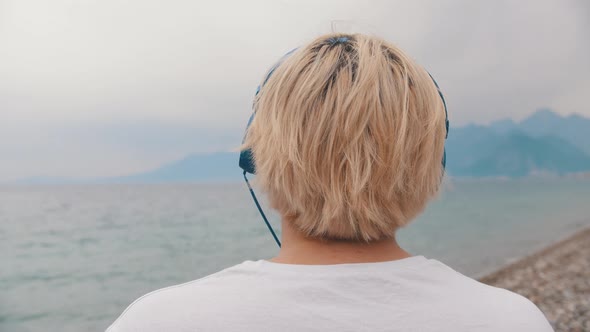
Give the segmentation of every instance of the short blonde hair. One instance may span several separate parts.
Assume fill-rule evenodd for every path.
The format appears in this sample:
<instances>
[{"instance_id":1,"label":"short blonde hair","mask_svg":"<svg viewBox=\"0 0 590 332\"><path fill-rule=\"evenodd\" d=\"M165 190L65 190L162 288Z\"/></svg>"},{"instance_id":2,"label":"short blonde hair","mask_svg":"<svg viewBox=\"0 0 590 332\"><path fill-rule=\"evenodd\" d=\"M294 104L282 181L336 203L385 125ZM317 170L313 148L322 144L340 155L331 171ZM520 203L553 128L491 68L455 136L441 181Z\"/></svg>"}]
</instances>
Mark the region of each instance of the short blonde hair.
<instances>
[{"instance_id":1,"label":"short blonde hair","mask_svg":"<svg viewBox=\"0 0 590 332\"><path fill-rule=\"evenodd\" d=\"M308 237L337 240L370 241L393 237L397 229L405 225L424 209L425 205L438 191L444 171L442 165L445 134L445 110L435 84L426 71L395 46L376 37L359 34L331 34L320 37L286 57L262 86L254 104L256 114L248 129L242 149L251 148L257 175L255 181L268 196L271 205L289 222Z\"/></svg>"}]
</instances>

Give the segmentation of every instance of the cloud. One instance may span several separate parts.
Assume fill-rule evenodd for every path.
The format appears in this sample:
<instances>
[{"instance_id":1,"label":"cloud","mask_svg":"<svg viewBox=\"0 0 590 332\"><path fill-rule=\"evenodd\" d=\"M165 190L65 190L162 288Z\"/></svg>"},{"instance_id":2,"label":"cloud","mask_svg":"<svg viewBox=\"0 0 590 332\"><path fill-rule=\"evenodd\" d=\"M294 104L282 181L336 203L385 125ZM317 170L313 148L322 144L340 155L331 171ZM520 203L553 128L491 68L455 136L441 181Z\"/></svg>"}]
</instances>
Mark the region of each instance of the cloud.
<instances>
[{"instance_id":1,"label":"cloud","mask_svg":"<svg viewBox=\"0 0 590 332\"><path fill-rule=\"evenodd\" d=\"M585 100L590 80L584 73L590 72L589 19L585 1L499 1L487 2L459 1L270 1L178 1L132 0L128 1L0 0L0 38L3 46L0 55L0 139L0 155L10 159L0 165L0 179L40 174L55 175L104 175L122 174L150 167L186 153L233 147L229 138L238 140L249 115L253 90L268 67L285 52L334 27L345 32L356 31L377 34L399 45L431 71L441 85L448 101L452 124L483 123L505 117L522 118L538 107L549 106L564 114L576 112L590 116ZM123 128L135 134L122 136Z\"/></svg>"}]
</instances>

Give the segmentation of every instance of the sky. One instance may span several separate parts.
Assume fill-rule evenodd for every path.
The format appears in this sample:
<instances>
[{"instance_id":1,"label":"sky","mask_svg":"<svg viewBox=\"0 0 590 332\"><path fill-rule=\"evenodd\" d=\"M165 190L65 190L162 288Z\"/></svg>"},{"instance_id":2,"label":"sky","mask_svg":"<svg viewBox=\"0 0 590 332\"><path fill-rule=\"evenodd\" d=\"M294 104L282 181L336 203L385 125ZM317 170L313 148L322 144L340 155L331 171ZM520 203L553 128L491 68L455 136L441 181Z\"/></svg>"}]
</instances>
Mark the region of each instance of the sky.
<instances>
[{"instance_id":1,"label":"sky","mask_svg":"<svg viewBox=\"0 0 590 332\"><path fill-rule=\"evenodd\" d=\"M590 3L583 0L530 0L526 1L420 0L393 1L341 0L156 1L151 0L0 0L0 182L32 176L89 177L125 175L147 170L193 153L228 151L239 145L250 112L253 93L266 70L286 52L322 34L333 31L376 34L398 45L432 73L443 90L448 104L451 127L472 123L485 124L502 118L523 119L540 107L549 107L564 115L575 113L590 117L590 108L586 101L590 93Z\"/></svg>"}]
</instances>

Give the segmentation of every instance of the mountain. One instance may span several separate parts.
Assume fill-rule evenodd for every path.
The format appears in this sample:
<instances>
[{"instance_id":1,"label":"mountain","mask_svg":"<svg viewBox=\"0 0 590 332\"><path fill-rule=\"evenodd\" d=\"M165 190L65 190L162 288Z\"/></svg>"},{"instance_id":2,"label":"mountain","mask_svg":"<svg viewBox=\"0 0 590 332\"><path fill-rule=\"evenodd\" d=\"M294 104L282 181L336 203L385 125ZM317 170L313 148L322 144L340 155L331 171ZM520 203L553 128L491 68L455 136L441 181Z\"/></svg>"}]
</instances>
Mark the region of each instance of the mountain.
<instances>
[{"instance_id":1,"label":"mountain","mask_svg":"<svg viewBox=\"0 0 590 332\"><path fill-rule=\"evenodd\" d=\"M583 151L564 140L556 137L546 136L538 138L531 137L521 132L512 132L500 140L492 151L485 157L480 159L471 165L461 170L460 174L478 177L487 176L497 176L520 177L538 173L544 173L563 174L590 170L590 158Z\"/></svg>"},{"instance_id":2,"label":"mountain","mask_svg":"<svg viewBox=\"0 0 590 332\"><path fill-rule=\"evenodd\" d=\"M215 153L208 153L192 154L149 171L135 174L114 177L92 178L76 178L41 176L36 176L19 179L8 183L8 184L31 185L79 184L101 184L124 183L164 183L187 182L233 182L242 180L242 171L238 166L239 153L235 152L217 152Z\"/></svg>"},{"instance_id":3,"label":"mountain","mask_svg":"<svg viewBox=\"0 0 590 332\"><path fill-rule=\"evenodd\" d=\"M468 176L472 177L491 176L500 176L517 177L540 173L563 174L590 170L590 120L578 115L563 117L548 109L541 109L522 121L517 122L507 119L494 122L487 126L479 126L471 125L464 127L454 128L450 131L447 143L447 172L454 176Z\"/></svg>"},{"instance_id":4,"label":"mountain","mask_svg":"<svg viewBox=\"0 0 590 332\"><path fill-rule=\"evenodd\" d=\"M169 163L158 168L147 172L132 175L102 179L100 182L115 183L149 183L172 182L209 182L232 181L237 181L241 179L242 172L238 165L239 152L219 152L218 153L198 154L192 154L180 160Z\"/></svg>"},{"instance_id":5,"label":"mountain","mask_svg":"<svg viewBox=\"0 0 590 332\"><path fill-rule=\"evenodd\" d=\"M537 174L561 174L590 171L590 120L576 114L564 117L547 109L541 109L522 121L502 120L494 122L487 126L479 125L470 125L463 127L451 128L446 145L448 174L455 177L519 177ZM83 183L150 183L173 182L213 182L240 181L242 173L238 166L238 152L219 152L204 154L192 154L147 172L125 176L93 179L75 179L44 177L31 177L16 182L31 184Z\"/></svg>"},{"instance_id":6,"label":"mountain","mask_svg":"<svg viewBox=\"0 0 590 332\"><path fill-rule=\"evenodd\" d=\"M511 119L503 119L491 123L489 127L489 129L498 134L505 134L512 131L518 130L518 124Z\"/></svg>"},{"instance_id":7,"label":"mountain","mask_svg":"<svg viewBox=\"0 0 590 332\"><path fill-rule=\"evenodd\" d=\"M590 119L575 114L563 117L549 109L545 108L538 110L530 116L518 123L508 119L497 121L490 124L490 129L499 134L504 134L511 131L518 130L532 137L553 136L561 138L583 150L586 154L590 154Z\"/></svg>"},{"instance_id":8,"label":"mountain","mask_svg":"<svg viewBox=\"0 0 590 332\"><path fill-rule=\"evenodd\" d=\"M445 146L447 154L447 171L454 175L463 175L468 168L479 160L488 156L489 152L495 148L501 136L489 128L477 125L469 125L462 128L452 128L449 133Z\"/></svg>"},{"instance_id":9,"label":"mountain","mask_svg":"<svg viewBox=\"0 0 590 332\"><path fill-rule=\"evenodd\" d=\"M50 185L73 184L86 183L91 182L87 179L82 179L66 177L41 176L40 176L32 176L30 177L22 178L12 181L4 182L4 184L32 185Z\"/></svg>"},{"instance_id":10,"label":"mountain","mask_svg":"<svg viewBox=\"0 0 590 332\"><path fill-rule=\"evenodd\" d=\"M579 144L574 144L570 141L574 136L566 133L590 134L590 123L587 132L581 130L590 120L578 116L563 117L548 110L540 110L521 122L517 123L510 120L497 121L488 126L474 125L451 129L446 145L447 153L447 171L451 176L488 177L504 176L511 177L520 177L529 175L550 173L558 175L575 172L590 171L590 153L586 153L581 146L590 142L590 137L574 140ZM239 153L223 153L194 154L151 171L135 175L108 179L109 182L175 182L188 181L192 182L215 181L241 181L241 170L237 167ZM569 126L576 129L568 130Z\"/></svg>"}]
</instances>

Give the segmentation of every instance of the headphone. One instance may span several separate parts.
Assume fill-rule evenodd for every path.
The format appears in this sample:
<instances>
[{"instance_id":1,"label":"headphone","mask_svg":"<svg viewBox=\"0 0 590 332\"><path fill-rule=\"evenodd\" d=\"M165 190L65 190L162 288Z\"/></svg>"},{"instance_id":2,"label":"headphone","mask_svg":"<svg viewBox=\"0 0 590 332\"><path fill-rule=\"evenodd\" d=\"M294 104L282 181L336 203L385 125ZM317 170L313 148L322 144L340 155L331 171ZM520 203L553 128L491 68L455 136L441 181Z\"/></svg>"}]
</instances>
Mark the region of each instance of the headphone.
<instances>
[{"instance_id":1,"label":"headphone","mask_svg":"<svg viewBox=\"0 0 590 332\"><path fill-rule=\"evenodd\" d=\"M245 149L240 152L239 161L239 166L243 171L243 175L251 195L266 225L278 246L281 247L281 244L276 234L267 219L246 176L247 173L254 174L256 173L256 169L251 149ZM443 103L445 115L445 140L447 139L449 130L449 124L447 108L445 99L437 83L432 76L428 73L434 84ZM255 97L258 95L261 89L266 83L285 58L294 52L298 48L295 48L284 55L279 62L274 65L268 73L262 84L257 87ZM349 41L349 37L334 37L327 40L333 45L341 43L345 43ZM253 121L255 114L255 109L250 117L246 127L246 132L244 136L244 142L246 137L248 129ZM441 162L444 170L446 166L446 147L443 153L443 158Z\"/></svg>"}]
</instances>

